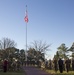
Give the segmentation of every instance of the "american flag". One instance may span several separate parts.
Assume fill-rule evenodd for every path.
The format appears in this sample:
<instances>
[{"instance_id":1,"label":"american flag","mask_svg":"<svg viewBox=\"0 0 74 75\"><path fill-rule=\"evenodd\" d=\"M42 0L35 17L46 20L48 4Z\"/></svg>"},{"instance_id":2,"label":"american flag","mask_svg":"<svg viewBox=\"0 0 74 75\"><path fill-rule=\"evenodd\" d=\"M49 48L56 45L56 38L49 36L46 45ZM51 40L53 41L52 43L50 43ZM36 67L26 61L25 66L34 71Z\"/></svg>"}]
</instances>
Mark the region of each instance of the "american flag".
<instances>
[{"instance_id":1,"label":"american flag","mask_svg":"<svg viewBox=\"0 0 74 75\"><path fill-rule=\"evenodd\" d=\"M28 14L26 9L26 14L24 19L27 24L28 22Z\"/></svg>"}]
</instances>

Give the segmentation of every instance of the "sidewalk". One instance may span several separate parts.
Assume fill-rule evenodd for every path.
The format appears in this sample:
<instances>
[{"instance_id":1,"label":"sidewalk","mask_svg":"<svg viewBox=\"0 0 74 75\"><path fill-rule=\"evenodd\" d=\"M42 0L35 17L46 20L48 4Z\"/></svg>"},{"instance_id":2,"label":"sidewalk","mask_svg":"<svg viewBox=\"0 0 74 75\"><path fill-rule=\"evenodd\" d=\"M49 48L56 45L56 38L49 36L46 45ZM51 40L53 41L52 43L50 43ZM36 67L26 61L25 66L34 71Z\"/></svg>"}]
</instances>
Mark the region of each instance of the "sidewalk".
<instances>
[{"instance_id":1,"label":"sidewalk","mask_svg":"<svg viewBox=\"0 0 74 75\"><path fill-rule=\"evenodd\" d=\"M50 74L49 74L44 71L37 68L33 66L25 66L24 69L27 75L52 75Z\"/></svg>"}]
</instances>

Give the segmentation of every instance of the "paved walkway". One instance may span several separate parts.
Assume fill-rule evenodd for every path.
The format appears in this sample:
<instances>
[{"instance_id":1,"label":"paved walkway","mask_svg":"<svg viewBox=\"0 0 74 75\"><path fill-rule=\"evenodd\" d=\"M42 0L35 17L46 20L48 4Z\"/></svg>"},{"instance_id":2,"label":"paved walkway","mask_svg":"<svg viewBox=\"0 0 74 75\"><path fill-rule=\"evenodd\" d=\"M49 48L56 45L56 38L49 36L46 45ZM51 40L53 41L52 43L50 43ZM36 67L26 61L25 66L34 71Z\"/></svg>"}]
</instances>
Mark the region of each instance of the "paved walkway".
<instances>
[{"instance_id":1,"label":"paved walkway","mask_svg":"<svg viewBox=\"0 0 74 75\"><path fill-rule=\"evenodd\" d=\"M24 69L27 75L52 75L50 74L49 74L44 71L37 68L33 66L25 66Z\"/></svg>"}]
</instances>

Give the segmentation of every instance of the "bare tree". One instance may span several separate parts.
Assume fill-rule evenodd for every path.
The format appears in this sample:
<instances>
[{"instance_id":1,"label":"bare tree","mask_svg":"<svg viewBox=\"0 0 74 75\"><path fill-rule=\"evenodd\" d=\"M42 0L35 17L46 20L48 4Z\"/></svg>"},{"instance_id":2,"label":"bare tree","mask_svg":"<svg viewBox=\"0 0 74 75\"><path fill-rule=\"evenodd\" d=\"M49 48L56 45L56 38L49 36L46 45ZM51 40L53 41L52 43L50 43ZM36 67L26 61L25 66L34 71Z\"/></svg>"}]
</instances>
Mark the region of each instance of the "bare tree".
<instances>
[{"instance_id":1,"label":"bare tree","mask_svg":"<svg viewBox=\"0 0 74 75\"><path fill-rule=\"evenodd\" d=\"M0 40L0 49L5 49L11 47L15 47L16 45L16 43L12 40L11 40L8 38L2 38L2 40Z\"/></svg>"},{"instance_id":2,"label":"bare tree","mask_svg":"<svg viewBox=\"0 0 74 75\"><path fill-rule=\"evenodd\" d=\"M48 45L45 41L44 43L40 40L41 41L36 41L32 42L33 48L38 51L42 53L44 53L49 50L51 49L49 49L50 45Z\"/></svg>"},{"instance_id":3,"label":"bare tree","mask_svg":"<svg viewBox=\"0 0 74 75\"><path fill-rule=\"evenodd\" d=\"M37 58L38 61L40 59L43 58L45 59L45 56L46 52L50 50L49 47L51 46L47 44L47 43L40 40L39 41L35 41L31 43L31 45L29 49L30 51L30 48L35 50L36 54L33 56ZM31 54L34 54L34 51L32 49L33 53Z\"/></svg>"}]
</instances>

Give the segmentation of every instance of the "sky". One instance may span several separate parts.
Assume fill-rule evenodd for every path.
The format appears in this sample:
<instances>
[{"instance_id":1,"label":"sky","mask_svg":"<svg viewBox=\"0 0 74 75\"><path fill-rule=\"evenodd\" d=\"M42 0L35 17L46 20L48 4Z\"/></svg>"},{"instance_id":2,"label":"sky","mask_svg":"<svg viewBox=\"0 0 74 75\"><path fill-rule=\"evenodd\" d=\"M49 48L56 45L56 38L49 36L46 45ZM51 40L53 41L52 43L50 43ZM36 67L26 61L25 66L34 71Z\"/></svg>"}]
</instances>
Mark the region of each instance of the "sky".
<instances>
[{"instance_id":1,"label":"sky","mask_svg":"<svg viewBox=\"0 0 74 75\"><path fill-rule=\"evenodd\" d=\"M52 59L57 50L58 47L63 43L65 43L67 47L70 47L74 41L74 34L73 36L74 32L74 0L0 0L0 39L2 39L4 37L8 38L15 41L17 44L17 48L21 49L25 49L26 39L26 24L24 20L26 8L26 4L27 6L28 16L29 22L27 24L27 42L29 46L34 40L43 40L41 41L45 42L50 45L51 43L50 50L47 54L46 58L48 59Z\"/></svg>"}]
</instances>

